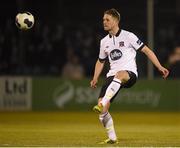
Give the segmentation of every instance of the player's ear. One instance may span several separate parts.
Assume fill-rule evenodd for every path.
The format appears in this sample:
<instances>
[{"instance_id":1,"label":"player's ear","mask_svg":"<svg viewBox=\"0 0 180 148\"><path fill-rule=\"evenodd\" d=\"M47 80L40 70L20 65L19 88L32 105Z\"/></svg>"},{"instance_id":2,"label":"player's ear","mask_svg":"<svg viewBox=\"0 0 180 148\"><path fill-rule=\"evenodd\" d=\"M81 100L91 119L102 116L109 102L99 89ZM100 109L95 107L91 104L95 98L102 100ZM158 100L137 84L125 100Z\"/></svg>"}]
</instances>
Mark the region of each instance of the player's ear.
<instances>
[{"instance_id":1,"label":"player's ear","mask_svg":"<svg viewBox=\"0 0 180 148\"><path fill-rule=\"evenodd\" d=\"M119 20L116 18L114 18L114 21L117 23L115 24L119 24Z\"/></svg>"}]
</instances>

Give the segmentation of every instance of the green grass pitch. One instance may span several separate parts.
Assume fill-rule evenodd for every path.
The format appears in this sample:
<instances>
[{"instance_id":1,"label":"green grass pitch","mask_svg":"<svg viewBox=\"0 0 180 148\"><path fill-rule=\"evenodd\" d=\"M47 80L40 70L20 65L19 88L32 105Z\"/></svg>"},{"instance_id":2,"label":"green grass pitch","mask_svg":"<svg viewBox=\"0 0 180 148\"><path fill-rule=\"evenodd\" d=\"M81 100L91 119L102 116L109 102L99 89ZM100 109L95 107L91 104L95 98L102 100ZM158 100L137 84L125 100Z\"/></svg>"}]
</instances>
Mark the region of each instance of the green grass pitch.
<instances>
[{"instance_id":1,"label":"green grass pitch","mask_svg":"<svg viewBox=\"0 0 180 148\"><path fill-rule=\"evenodd\" d=\"M180 113L166 112L113 112L111 113L114 119L116 129L119 141L119 144L113 145L100 145L97 143L107 138L106 137L106 134L98 119L98 115L92 112L0 112L0 147L6 147L13 146L17 147L21 146L26 147L33 147L37 146L42 147L63 147L70 146L77 147L84 146L82 147L90 146L94 147L115 146L121 146L125 147L138 146L144 147L145 146L159 147L166 146L168 147L173 146L180 147Z\"/></svg>"}]
</instances>

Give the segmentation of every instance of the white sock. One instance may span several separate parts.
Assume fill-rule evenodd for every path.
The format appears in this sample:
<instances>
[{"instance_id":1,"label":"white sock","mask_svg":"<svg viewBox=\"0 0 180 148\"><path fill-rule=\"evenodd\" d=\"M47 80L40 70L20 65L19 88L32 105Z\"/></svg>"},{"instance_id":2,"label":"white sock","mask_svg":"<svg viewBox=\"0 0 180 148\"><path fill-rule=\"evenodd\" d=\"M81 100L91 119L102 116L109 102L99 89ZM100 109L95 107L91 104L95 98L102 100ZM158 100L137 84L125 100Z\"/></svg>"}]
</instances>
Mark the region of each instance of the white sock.
<instances>
[{"instance_id":1,"label":"white sock","mask_svg":"<svg viewBox=\"0 0 180 148\"><path fill-rule=\"evenodd\" d=\"M101 122L106 129L109 139L114 140L118 139L117 138L114 127L113 120L109 112L106 112L106 113L99 115L99 118Z\"/></svg>"},{"instance_id":2,"label":"white sock","mask_svg":"<svg viewBox=\"0 0 180 148\"><path fill-rule=\"evenodd\" d=\"M115 78L113 80L108 87L106 91L105 95L100 102L100 104L101 102L104 107L111 99L118 91L119 90L121 85L121 81L119 79Z\"/></svg>"}]
</instances>

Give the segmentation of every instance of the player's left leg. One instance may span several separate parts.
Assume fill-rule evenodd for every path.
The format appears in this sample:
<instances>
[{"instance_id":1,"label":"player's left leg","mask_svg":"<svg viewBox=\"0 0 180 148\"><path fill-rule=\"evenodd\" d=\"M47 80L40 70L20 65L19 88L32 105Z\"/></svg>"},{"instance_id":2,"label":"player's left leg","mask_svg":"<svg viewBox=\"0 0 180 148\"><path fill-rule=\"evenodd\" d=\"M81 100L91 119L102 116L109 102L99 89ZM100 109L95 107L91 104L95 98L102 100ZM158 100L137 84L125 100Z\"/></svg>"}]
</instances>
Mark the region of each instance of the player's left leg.
<instances>
[{"instance_id":1,"label":"player's left leg","mask_svg":"<svg viewBox=\"0 0 180 148\"><path fill-rule=\"evenodd\" d=\"M98 104L95 106L93 108L94 111L100 114L101 113L106 112L108 110L108 106L104 107L104 112L103 109L102 105L99 105L102 103L99 103L103 100L102 99L104 96L109 85L110 85L114 78L114 76L109 76L111 77L107 77L104 84L103 85L100 92L99 97Z\"/></svg>"},{"instance_id":2,"label":"player's left leg","mask_svg":"<svg viewBox=\"0 0 180 148\"><path fill-rule=\"evenodd\" d=\"M119 73L118 71L109 85L108 83L108 86L105 91L105 95L101 98L103 99L92 109L96 112L99 113L105 112L102 110L107 110L106 107L106 106L110 101L118 92L119 91L121 86L122 86L122 84L126 83L130 78L130 77L127 71L119 71Z\"/></svg>"},{"instance_id":3,"label":"player's left leg","mask_svg":"<svg viewBox=\"0 0 180 148\"><path fill-rule=\"evenodd\" d=\"M122 85L123 84L127 82L130 78L130 77L127 71L121 71L117 72L113 80L110 85L109 85L107 89L104 97L103 97L101 102L103 107L105 107L108 102L110 102L111 99L117 94L119 90Z\"/></svg>"},{"instance_id":4,"label":"player's left leg","mask_svg":"<svg viewBox=\"0 0 180 148\"><path fill-rule=\"evenodd\" d=\"M124 70L122 71L117 72L113 79L111 81L106 88L104 96L103 96L101 101L95 106L93 110L98 113L102 113L104 109L105 111L106 109L106 104L108 104L114 97L115 99L115 97L119 91L121 87L128 88L134 85L136 81L137 77L136 76L133 72Z\"/></svg>"}]
</instances>

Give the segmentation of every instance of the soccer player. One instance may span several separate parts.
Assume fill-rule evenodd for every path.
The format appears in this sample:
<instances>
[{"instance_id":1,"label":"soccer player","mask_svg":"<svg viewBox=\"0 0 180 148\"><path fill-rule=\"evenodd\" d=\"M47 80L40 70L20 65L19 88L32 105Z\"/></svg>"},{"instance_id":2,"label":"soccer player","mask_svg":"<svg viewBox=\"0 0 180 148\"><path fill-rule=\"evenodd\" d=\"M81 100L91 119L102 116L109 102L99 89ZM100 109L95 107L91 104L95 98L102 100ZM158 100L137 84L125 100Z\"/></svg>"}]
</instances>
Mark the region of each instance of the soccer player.
<instances>
[{"instance_id":1,"label":"soccer player","mask_svg":"<svg viewBox=\"0 0 180 148\"><path fill-rule=\"evenodd\" d=\"M100 48L99 57L95 65L94 75L92 80L91 80L90 84L92 88L96 88L97 82L98 84L98 79L102 71L104 66L105 60L107 56L110 64L110 69L107 74L106 83L102 86L101 91L99 97L98 104L92 109L99 114L99 118L106 130L109 138L101 143L108 143L113 144L118 142L114 127L113 120L108 110L110 105L121 88L128 88L134 85L138 76L136 62L136 52L139 51L143 52L152 62L162 75L164 79L168 76L169 72L167 69L162 66L153 51L149 48L133 33L119 28L120 17L120 13L115 9L110 9L104 12L103 20L103 24L104 30L108 32L108 35L103 38L100 43Z\"/></svg>"}]
</instances>

